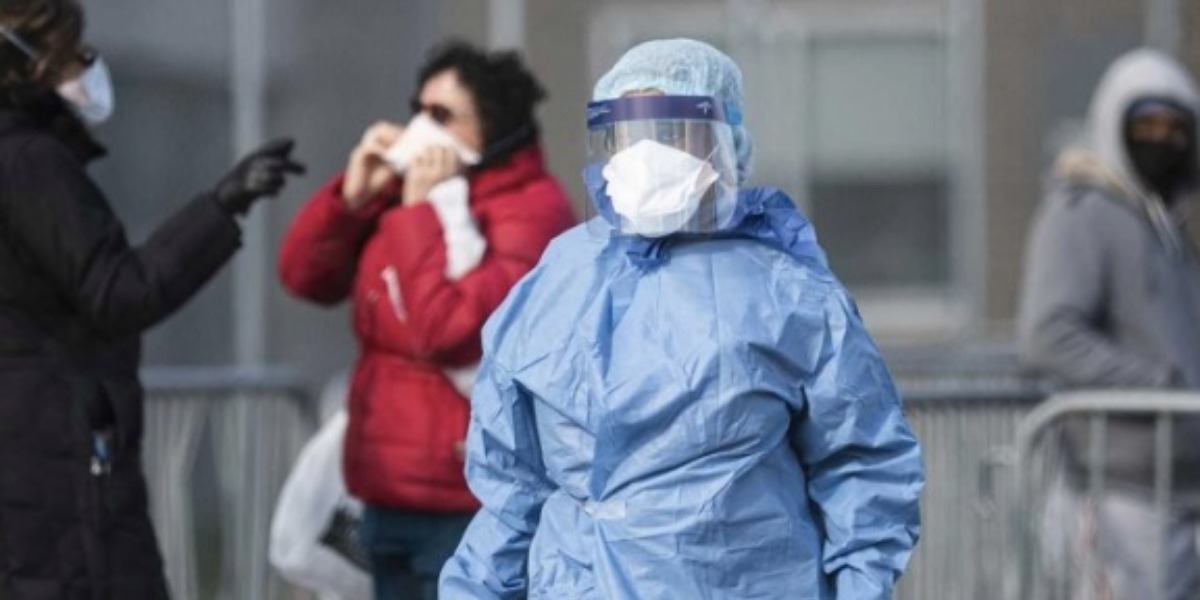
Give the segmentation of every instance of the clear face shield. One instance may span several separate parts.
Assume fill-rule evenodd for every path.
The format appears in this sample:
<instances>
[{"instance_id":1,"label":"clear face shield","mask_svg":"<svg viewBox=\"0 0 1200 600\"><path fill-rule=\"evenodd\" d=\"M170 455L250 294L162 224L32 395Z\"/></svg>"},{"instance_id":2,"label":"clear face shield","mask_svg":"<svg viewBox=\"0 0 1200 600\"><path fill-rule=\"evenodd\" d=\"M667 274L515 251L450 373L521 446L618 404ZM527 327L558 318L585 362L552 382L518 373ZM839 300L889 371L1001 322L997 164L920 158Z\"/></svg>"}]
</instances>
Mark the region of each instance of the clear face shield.
<instances>
[{"instance_id":1,"label":"clear face shield","mask_svg":"<svg viewBox=\"0 0 1200 600\"><path fill-rule=\"evenodd\" d=\"M629 97L590 103L588 107L588 164L585 170L585 182L592 199L588 206L589 227L598 232L657 237L680 233L703 234L722 230L730 223L737 203L737 168L732 126L739 123L740 115L710 97L657 95Z\"/></svg>"}]
</instances>

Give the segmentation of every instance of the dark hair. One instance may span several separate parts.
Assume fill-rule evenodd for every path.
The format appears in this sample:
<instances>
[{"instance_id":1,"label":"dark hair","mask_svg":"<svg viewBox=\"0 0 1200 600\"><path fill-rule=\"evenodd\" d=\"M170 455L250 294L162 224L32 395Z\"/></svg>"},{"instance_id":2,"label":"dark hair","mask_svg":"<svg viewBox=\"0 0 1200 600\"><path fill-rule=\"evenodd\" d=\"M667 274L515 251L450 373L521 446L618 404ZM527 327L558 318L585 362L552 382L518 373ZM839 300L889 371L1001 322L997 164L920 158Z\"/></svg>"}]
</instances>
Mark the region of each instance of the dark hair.
<instances>
[{"instance_id":1,"label":"dark hair","mask_svg":"<svg viewBox=\"0 0 1200 600\"><path fill-rule=\"evenodd\" d=\"M547 98L544 90L531 71L527 69L516 52L506 51L485 52L463 41L451 40L434 48L419 72L417 94L431 78L447 71L454 71L461 83L470 93L480 117L486 154L506 153L536 136L535 105Z\"/></svg>"},{"instance_id":2,"label":"dark hair","mask_svg":"<svg viewBox=\"0 0 1200 600\"><path fill-rule=\"evenodd\" d=\"M6 0L0 3L0 24L33 50L33 58L6 37L0 36L0 87L10 90L17 88L47 88L51 86L55 75L76 59L84 26L83 12L76 0Z\"/></svg>"}]
</instances>

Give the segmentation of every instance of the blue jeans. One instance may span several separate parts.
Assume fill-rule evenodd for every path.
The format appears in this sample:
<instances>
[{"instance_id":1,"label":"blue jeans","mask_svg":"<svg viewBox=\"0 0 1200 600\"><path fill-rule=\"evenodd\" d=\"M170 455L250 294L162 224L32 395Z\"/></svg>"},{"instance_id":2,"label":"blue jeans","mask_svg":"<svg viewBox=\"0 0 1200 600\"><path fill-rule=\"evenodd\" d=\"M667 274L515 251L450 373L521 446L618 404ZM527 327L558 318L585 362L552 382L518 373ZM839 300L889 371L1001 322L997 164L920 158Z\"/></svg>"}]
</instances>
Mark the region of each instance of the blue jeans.
<instances>
[{"instance_id":1,"label":"blue jeans","mask_svg":"<svg viewBox=\"0 0 1200 600\"><path fill-rule=\"evenodd\" d=\"M366 506L360 533L361 541L371 560L376 600L436 600L438 579L442 566L453 554L473 515L422 512L373 506Z\"/></svg>"}]
</instances>

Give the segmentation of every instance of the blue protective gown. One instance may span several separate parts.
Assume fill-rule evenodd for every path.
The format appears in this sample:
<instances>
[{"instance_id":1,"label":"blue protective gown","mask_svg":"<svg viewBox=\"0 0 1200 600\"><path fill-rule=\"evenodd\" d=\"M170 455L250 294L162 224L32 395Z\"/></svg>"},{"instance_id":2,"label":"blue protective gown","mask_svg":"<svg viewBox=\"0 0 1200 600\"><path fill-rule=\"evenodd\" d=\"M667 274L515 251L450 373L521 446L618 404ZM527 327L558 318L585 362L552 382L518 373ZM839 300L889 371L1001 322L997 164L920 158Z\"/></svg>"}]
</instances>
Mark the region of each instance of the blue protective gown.
<instances>
[{"instance_id":1,"label":"blue protective gown","mask_svg":"<svg viewBox=\"0 0 1200 600\"><path fill-rule=\"evenodd\" d=\"M743 190L733 228L701 238L646 239L600 235L586 223L561 236L490 320L484 330L485 356L473 397L466 472L470 487L484 504L439 580L441 600L516 598L567 600L848 599L888 598L918 539L918 500L924 481L919 446L905 419L895 387L848 294L830 272L810 226L781 191Z\"/></svg>"}]
</instances>

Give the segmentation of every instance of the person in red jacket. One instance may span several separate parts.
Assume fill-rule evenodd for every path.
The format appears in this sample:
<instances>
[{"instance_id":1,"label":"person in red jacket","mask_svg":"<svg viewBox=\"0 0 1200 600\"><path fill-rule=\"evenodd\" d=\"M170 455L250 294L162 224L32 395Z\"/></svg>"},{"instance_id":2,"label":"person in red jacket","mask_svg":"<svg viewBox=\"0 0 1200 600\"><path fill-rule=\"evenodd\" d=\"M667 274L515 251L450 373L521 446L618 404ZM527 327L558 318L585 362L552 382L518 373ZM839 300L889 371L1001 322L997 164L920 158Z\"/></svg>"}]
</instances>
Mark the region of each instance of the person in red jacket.
<instances>
[{"instance_id":1,"label":"person in red jacket","mask_svg":"<svg viewBox=\"0 0 1200 600\"><path fill-rule=\"evenodd\" d=\"M409 598L402 582L415 575L427 600L435 598L437 577L478 505L464 481L462 447L468 425L470 388L481 353L480 328L512 287L539 259L549 241L575 223L566 192L546 169L533 112L546 93L514 52L487 53L454 41L435 50L419 73L419 93L412 103L414 118L405 126L381 121L369 128L351 154L347 168L318 190L299 213L284 240L280 261L281 279L292 294L326 306L351 298L360 354L349 392L349 420L343 463L348 490L367 504L361 538L372 560L377 599Z\"/></svg>"}]
</instances>

